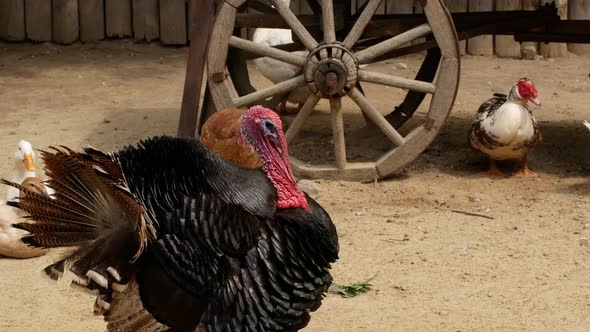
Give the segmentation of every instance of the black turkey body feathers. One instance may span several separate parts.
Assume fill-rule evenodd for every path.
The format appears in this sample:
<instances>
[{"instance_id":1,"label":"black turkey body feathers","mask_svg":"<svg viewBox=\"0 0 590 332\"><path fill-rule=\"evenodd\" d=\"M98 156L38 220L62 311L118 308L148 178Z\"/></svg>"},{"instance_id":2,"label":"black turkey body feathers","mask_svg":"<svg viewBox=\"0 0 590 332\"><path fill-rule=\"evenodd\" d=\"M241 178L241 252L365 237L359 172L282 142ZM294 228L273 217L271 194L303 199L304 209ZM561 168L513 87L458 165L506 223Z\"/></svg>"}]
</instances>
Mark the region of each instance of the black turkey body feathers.
<instances>
[{"instance_id":1,"label":"black turkey body feathers","mask_svg":"<svg viewBox=\"0 0 590 332\"><path fill-rule=\"evenodd\" d=\"M58 213L78 202L75 216L82 214L89 226L112 230L116 227L125 227L118 233L95 231L75 255L65 258L75 261L72 270L82 278L91 269L107 277L106 269L114 266L119 282L133 281L138 286L130 285L130 289L138 289L142 305L156 321L175 329L190 330L198 327L210 331L242 331L297 330L308 324L310 311L317 309L331 282L330 264L338 258L338 243L336 230L327 213L308 195L309 212L299 209L276 209L276 190L261 170L244 169L213 154L193 138L157 137L142 141L135 147L127 147L111 155L89 148L83 153L60 150L55 154L44 154L52 184L59 189L56 195ZM47 218L45 209L26 201L19 204L37 220ZM105 213L84 207L107 204L106 211L117 209L116 222L105 222ZM113 304L104 319L127 314ZM64 269L61 261L47 268L46 272ZM92 196L93 191L96 186L101 194ZM75 182L80 189L68 190ZM68 160L66 165L52 160ZM83 175L72 176L71 169ZM39 234L32 230L33 238ZM74 222L72 227L81 227ZM43 244L31 241L35 245Z\"/></svg>"}]
</instances>

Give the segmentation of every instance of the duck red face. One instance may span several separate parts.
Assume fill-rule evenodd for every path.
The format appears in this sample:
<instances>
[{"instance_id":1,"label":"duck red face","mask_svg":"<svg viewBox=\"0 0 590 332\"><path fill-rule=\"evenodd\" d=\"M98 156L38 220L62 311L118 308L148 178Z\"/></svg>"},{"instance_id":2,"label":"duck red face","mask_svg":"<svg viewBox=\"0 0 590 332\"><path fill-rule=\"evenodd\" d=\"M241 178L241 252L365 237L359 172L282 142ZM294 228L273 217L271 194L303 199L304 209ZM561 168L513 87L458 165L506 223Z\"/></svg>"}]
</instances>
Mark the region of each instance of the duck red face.
<instances>
[{"instance_id":1,"label":"duck red face","mask_svg":"<svg viewBox=\"0 0 590 332\"><path fill-rule=\"evenodd\" d=\"M534 83L526 78L523 78L518 81L517 86L518 93L522 99L531 101L534 105L540 106L541 102L538 97L538 93Z\"/></svg>"}]
</instances>

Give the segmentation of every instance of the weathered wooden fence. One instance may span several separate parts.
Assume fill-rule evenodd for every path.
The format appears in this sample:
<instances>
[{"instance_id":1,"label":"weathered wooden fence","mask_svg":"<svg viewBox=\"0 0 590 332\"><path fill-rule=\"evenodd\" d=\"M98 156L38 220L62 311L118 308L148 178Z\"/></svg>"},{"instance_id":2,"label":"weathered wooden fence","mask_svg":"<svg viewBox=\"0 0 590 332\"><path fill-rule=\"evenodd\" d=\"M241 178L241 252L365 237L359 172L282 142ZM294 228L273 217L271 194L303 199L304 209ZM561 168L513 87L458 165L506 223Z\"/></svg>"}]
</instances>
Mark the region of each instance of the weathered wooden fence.
<instances>
[{"instance_id":1,"label":"weathered wooden fence","mask_svg":"<svg viewBox=\"0 0 590 332\"><path fill-rule=\"evenodd\" d=\"M190 9L198 0L0 0L0 40L11 41L55 42L62 44L68 44L79 41L84 42L94 41L110 38L132 38L138 41L159 41L166 45L186 45L191 37L187 32ZM451 12L468 12L500 10L532 10L547 2L556 1L562 18L590 19L590 0L444 0ZM512 36L497 36L483 35L461 42L461 52L477 55L495 55L505 57L520 57L523 46L547 57L563 56L567 54L566 44L526 42L522 44L515 42ZM421 13L421 7L418 0L384 0L376 14L404 14ZM307 14L313 13L305 0L291 0L291 7L296 13ZM569 50L578 53L590 53L590 45L571 44ZM367 0L351 0L353 11L361 7Z\"/></svg>"}]
</instances>

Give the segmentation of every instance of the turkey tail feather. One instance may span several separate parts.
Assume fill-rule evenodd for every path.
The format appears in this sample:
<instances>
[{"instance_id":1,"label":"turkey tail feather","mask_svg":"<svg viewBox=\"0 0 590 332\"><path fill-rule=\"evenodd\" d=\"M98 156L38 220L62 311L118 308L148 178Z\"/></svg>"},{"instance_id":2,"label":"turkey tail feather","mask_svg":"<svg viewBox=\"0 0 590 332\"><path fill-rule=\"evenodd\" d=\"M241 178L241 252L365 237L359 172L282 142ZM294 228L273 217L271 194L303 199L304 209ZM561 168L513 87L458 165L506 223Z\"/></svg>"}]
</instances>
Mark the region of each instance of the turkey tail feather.
<instances>
[{"instance_id":1,"label":"turkey tail feather","mask_svg":"<svg viewBox=\"0 0 590 332\"><path fill-rule=\"evenodd\" d=\"M0 183L20 189L23 194L19 201L12 204L28 213L32 222L16 223L15 227L31 232L22 241L32 246L48 248L77 246L79 247L62 260L46 268L45 273L56 279L63 270L64 263L71 262L73 271L80 277L85 276L89 269L106 270L109 266L124 270L140 255L147 240L146 223L143 217L141 206L129 194L117 188L123 184L114 185L117 179L103 176L100 164L104 163L111 174L116 176L115 164L112 160L107 163L108 156L94 151L92 155L76 152L68 148L50 147L51 151L40 151L46 166L46 173L49 177L48 186L56 191L52 197L32 192L16 183L1 179Z\"/></svg>"}]
</instances>

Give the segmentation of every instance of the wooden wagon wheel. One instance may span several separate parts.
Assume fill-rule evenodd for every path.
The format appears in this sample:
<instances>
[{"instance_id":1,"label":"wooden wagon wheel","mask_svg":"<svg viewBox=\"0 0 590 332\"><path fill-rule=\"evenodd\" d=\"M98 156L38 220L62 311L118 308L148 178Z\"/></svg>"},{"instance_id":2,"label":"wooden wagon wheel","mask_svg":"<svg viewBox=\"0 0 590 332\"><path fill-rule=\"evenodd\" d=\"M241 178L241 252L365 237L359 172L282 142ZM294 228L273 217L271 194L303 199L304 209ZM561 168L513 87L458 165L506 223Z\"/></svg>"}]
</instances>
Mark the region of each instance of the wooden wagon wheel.
<instances>
[{"instance_id":1,"label":"wooden wagon wheel","mask_svg":"<svg viewBox=\"0 0 590 332\"><path fill-rule=\"evenodd\" d=\"M281 0L271 0L276 10L309 52L307 58L272 47L261 45L233 35L237 10L246 0L226 0L220 6L214 25L208 57L208 83L212 101L216 109L244 107L258 103L262 100L307 85L312 92L286 132L287 141L291 142L295 138L321 98L329 99L334 142L335 163L326 165L311 165L295 158L291 158L294 171L299 177L366 181L384 177L400 169L413 160L430 144L444 123L452 107L458 88L460 65L457 37L450 15L440 0L422 0L423 8L428 22L357 52L351 51L360 38L381 2L377 0L369 1L343 42L336 41L332 0L322 0L323 42L317 42L292 12ZM411 41L433 34L442 56L435 82L425 82L359 69L359 64L368 64L379 57ZM358 81L384 85L433 95L429 109L423 121L403 137L355 86ZM228 47L235 48L288 63L303 68L303 74L263 89L240 96L237 92L227 69ZM341 100L345 96L351 98L365 115L373 122L395 146L374 162L347 162Z\"/></svg>"}]
</instances>

